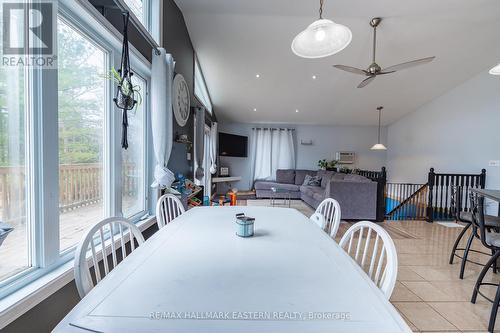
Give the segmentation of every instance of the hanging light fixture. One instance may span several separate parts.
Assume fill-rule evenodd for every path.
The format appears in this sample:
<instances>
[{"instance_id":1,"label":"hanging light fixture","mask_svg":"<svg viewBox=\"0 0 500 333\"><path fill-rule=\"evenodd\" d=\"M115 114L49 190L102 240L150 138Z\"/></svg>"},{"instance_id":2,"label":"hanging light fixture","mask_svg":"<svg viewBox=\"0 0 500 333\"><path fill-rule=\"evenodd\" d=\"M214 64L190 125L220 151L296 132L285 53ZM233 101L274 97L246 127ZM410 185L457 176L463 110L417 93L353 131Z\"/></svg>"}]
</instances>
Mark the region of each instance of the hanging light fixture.
<instances>
[{"instance_id":1,"label":"hanging light fixture","mask_svg":"<svg viewBox=\"0 0 500 333\"><path fill-rule=\"evenodd\" d=\"M319 19L311 24L303 31L298 34L294 39L291 46L293 52L298 56L305 58L320 58L329 56L339 52L349 45L352 39L352 34L349 28L343 25L339 24L327 19L322 18L324 0L320 0Z\"/></svg>"},{"instance_id":2,"label":"hanging light fixture","mask_svg":"<svg viewBox=\"0 0 500 333\"><path fill-rule=\"evenodd\" d=\"M500 75L500 64L497 65L491 69L490 68L489 74L494 75Z\"/></svg>"},{"instance_id":3,"label":"hanging light fixture","mask_svg":"<svg viewBox=\"0 0 500 333\"><path fill-rule=\"evenodd\" d=\"M381 142L381 138L380 140L381 134L381 112L383 108L382 106L379 106L377 109L379 113L378 124L378 140L376 144L371 147L371 150L387 150L386 146L384 146Z\"/></svg>"}]
</instances>

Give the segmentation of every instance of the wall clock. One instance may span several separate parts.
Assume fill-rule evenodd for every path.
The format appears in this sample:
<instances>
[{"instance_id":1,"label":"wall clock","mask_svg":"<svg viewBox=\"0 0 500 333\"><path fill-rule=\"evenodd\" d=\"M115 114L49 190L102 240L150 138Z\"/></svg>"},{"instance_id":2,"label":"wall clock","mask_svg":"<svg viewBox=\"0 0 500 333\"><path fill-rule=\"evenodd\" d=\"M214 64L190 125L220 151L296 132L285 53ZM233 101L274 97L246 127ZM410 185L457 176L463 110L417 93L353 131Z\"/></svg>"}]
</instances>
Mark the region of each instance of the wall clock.
<instances>
[{"instance_id":1,"label":"wall clock","mask_svg":"<svg viewBox=\"0 0 500 333\"><path fill-rule=\"evenodd\" d=\"M189 89L187 84L184 78L181 74L177 74L173 81L173 97L172 101L174 114L177 122L180 126L185 126L189 117L190 111L190 98Z\"/></svg>"}]
</instances>

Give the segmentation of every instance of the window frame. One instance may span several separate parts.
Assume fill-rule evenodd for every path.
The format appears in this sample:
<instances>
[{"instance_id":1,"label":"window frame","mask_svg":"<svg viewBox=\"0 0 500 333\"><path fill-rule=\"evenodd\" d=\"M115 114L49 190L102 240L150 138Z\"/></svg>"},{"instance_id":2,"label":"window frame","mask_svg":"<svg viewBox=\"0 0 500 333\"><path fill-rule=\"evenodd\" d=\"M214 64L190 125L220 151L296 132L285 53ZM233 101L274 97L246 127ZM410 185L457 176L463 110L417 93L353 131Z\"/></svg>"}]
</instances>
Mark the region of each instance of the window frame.
<instances>
[{"instance_id":1,"label":"window frame","mask_svg":"<svg viewBox=\"0 0 500 333\"><path fill-rule=\"evenodd\" d=\"M27 215L30 219L29 227L31 266L26 269L0 281L0 300L18 291L52 272L68 265L73 258L77 244L61 252L60 247L59 199L58 98L58 69L36 69L30 68L24 96L31 95L25 102L26 122L26 161L27 171L26 189ZM103 157L103 194L104 216L120 216L122 212L121 201L122 192L121 185L121 113L114 104L111 97L114 91L113 81L107 80L105 96L107 107L104 114ZM100 13L91 6L70 0L59 0L57 18L61 17L67 24L76 29L107 54L106 66L108 70L113 66L119 66L121 57L121 34L109 24L104 24L98 18ZM149 140L150 136L150 105L151 65L131 44L130 49L130 59L132 68L146 83L146 90L143 95L144 110L143 115L143 148L144 154L143 176L144 209L128 219L135 223L151 221L152 211L149 206L150 198L153 192L148 188L151 177ZM2 316L5 309L0 307Z\"/></svg>"},{"instance_id":2,"label":"window frame","mask_svg":"<svg viewBox=\"0 0 500 333\"><path fill-rule=\"evenodd\" d=\"M202 68L201 67L200 63L199 63L197 55L195 53L194 58L194 69L193 73L194 79L193 90L193 94L198 102L204 107L207 112L211 115L213 114L213 105L208 87L206 83ZM199 76L201 80L203 87L200 89L205 91L207 95L209 104L211 104L208 106L204 104L202 96L198 96L196 93L197 80L197 76L196 73L199 72Z\"/></svg>"}]
</instances>

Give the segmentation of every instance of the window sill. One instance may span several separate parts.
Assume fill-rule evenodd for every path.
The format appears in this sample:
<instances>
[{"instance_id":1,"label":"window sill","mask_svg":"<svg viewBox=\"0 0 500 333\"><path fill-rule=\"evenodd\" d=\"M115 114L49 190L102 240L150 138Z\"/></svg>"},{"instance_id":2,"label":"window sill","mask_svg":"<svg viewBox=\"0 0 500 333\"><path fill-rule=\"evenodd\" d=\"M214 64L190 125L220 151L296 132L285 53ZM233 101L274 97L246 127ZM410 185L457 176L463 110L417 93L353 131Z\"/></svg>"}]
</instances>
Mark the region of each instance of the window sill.
<instances>
[{"instance_id":1,"label":"window sill","mask_svg":"<svg viewBox=\"0 0 500 333\"><path fill-rule=\"evenodd\" d=\"M72 259L13 293L0 300L0 330L8 325L60 289L70 282L74 279L74 272L73 270L74 264ZM153 216L137 223L137 225L142 232L156 223L156 218Z\"/></svg>"}]
</instances>

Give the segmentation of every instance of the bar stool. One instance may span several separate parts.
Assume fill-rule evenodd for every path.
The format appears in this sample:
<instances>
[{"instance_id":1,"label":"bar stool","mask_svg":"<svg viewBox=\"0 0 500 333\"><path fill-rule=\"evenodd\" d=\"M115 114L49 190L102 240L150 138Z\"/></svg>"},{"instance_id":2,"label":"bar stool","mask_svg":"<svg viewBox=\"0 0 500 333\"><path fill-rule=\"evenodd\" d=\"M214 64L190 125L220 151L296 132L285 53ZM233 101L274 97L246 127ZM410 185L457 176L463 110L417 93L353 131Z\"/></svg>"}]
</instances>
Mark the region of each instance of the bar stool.
<instances>
[{"instance_id":1,"label":"bar stool","mask_svg":"<svg viewBox=\"0 0 500 333\"><path fill-rule=\"evenodd\" d=\"M471 233L467 241L465 248L458 248L458 246L465 234L471 227L473 223L472 211L462 211L462 186L453 185L451 188L450 205L452 214L456 222L466 224L457 237L454 244L450 255L449 264L452 264L455 256L462 259L459 278L463 279L466 263L470 262L477 265L483 266L483 264L468 259L469 252L473 252L487 255L491 254L471 248L473 240L476 237L473 230ZM484 215L485 226L489 229L494 228L500 228L500 219L497 217L489 215ZM456 251L464 251L462 256L456 253ZM496 273L496 263L494 269Z\"/></svg>"},{"instance_id":2,"label":"bar stool","mask_svg":"<svg viewBox=\"0 0 500 333\"><path fill-rule=\"evenodd\" d=\"M472 304L476 302L478 294L493 303L488 326L488 331L492 333L495 325L497 311L500 301L500 285L494 283L482 282L485 276L490 267L493 267L493 271L496 272L496 262L500 255L500 233L494 232L485 224L484 203L484 198L472 193L471 194L471 204L473 208L473 232L477 238L479 238L484 246L492 250L492 255L481 271L475 284L471 300ZM481 292L479 288L483 285L497 286L497 292L494 300L492 300Z\"/></svg>"}]
</instances>

